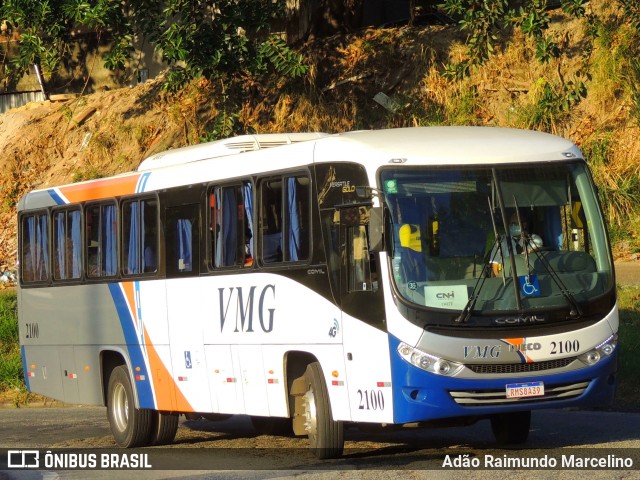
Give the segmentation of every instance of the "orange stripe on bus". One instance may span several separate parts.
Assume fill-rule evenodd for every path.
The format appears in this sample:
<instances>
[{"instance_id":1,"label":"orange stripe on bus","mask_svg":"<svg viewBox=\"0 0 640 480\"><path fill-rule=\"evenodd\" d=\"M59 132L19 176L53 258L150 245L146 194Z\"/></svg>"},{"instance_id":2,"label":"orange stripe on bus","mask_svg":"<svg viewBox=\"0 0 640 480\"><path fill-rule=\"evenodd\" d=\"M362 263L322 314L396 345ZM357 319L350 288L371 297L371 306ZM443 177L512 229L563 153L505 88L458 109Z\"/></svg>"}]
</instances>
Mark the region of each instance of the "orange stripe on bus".
<instances>
[{"instance_id":1,"label":"orange stripe on bus","mask_svg":"<svg viewBox=\"0 0 640 480\"><path fill-rule=\"evenodd\" d=\"M155 346L151 342L147 330L145 329L146 346L150 368L153 378L154 391L158 410L170 411L193 412L194 410L177 386L171 373L165 366L156 350Z\"/></svg>"},{"instance_id":2,"label":"orange stripe on bus","mask_svg":"<svg viewBox=\"0 0 640 480\"><path fill-rule=\"evenodd\" d=\"M71 203L94 200L124 195L129 195L135 193L136 187L141 174L125 176L99 180L60 187L60 191L68 200Z\"/></svg>"},{"instance_id":3,"label":"orange stripe on bus","mask_svg":"<svg viewBox=\"0 0 640 480\"><path fill-rule=\"evenodd\" d=\"M137 326L139 322L135 300L135 293L134 282L122 282L123 291L128 303L130 313Z\"/></svg>"}]
</instances>

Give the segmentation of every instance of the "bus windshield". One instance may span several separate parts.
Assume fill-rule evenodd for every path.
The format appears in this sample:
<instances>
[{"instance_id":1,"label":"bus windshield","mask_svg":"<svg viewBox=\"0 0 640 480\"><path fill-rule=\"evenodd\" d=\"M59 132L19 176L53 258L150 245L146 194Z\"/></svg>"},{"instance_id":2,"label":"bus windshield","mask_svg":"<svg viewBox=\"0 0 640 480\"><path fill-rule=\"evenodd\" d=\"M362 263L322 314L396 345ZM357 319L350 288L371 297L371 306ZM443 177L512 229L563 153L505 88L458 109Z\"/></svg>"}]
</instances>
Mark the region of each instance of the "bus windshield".
<instances>
[{"instance_id":1,"label":"bus windshield","mask_svg":"<svg viewBox=\"0 0 640 480\"><path fill-rule=\"evenodd\" d=\"M393 276L397 291L406 302L424 308L456 312L467 311L476 315L542 311L568 307L573 317L579 317L586 302L610 291L613 285L612 265L606 233L592 180L583 161L557 164L512 165L385 169L380 174L393 233L390 237Z\"/></svg>"}]
</instances>

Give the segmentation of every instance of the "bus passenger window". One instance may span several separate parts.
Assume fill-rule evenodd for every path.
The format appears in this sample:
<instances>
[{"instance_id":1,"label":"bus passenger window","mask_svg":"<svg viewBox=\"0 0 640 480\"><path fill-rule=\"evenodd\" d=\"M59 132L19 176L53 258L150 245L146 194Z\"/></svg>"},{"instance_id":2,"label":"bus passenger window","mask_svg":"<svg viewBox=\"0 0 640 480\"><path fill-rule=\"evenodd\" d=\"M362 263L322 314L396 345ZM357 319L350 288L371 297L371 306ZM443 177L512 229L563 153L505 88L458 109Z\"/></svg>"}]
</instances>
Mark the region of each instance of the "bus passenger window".
<instances>
[{"instance_id":1,"label":"bus passenger window","mask_svg":"<svg viewBox=\"0 0 640 480\"><path fill-rule=\"evenodd\" d=\"M212 251L211 256L213 267L244 266L251 266L253 262L252 223L252 203L251 184L247 182L240 185L221 187L216 187L210 195L209 200L211 214L210 225Z\"/></svg>"},{"instance_id":2,"label":"bus passenger window","mask_svg":"<svg viewBox=\"0 0 640 480\"><path fill-rule=\"evenodd\" d=\"M79 279L81 275L81 262L82 258L81 239L81 213L79 209L69 210L55 212L53 219L53 276L55 280Z\"/></svg>"},{"instance_id":3,"label":"bus passenger window","mask_svg":"<svg viewBox=\"0 0 640 480\"><path fill-rule=\"evenodd\" d=\"M109 203L100 205L93 205L89 207L86 212L87 265L87 273L89 277L112 276L116 274L117 268L117 236L116 209L115 204Z\"/></svg>"},{"instance_id":4,"label":"bus passenger window","mask_svg":"<svg viewBox=\"0 0 640 480\"><path fill-rule=\"evenodd\" d=\"M310 250L310 182L308 177L304 176L267 179L262 183L260 191L260 236L262 251L262 260L264 264L286 261L294 262L308 259Z\"/></svg>"},{"instance_id":5,"label":"bus passenger window","mask_svg":"<svg viewBox=\"0 0 640 480\"><path fill-rule=\"evenodd\" d=\"M168 276L181 276L199 272L200 259L199 252L200 231L199 229L201 204L192 204L167 207L165 212L166 218L165 228L166 236L166 261L164 265Z\"/></svg>"},{"instance_id":6,"label":"bus passenger window","mask_svg":"<svg viewBox=\"0 0 640 480\"><path fill-rule=\"evenodd\" d=\"M267 263L281 262L283 257L282 244L282 182L280 178L263 182L261 189L260 215L262 254L262 262Z\"/></svg>"},{"instance_id":7,"label":"bus passenger window","mask_svg":"<svg viewBox=\"0 0 640 480\"><path fill-rule=\"evenodd\" d=\"M287 180L287 206L285 218L286 219L287 243L286 259L292 261L306 260L309 256L310 230L309 206L310 190L310 183L308 177L289 177Z\"/></svg>"},{"instance_id":8,"label":"bus passenger window","mask_svg":"<svg viewBox=\"0 0 640 480\"><path fill-rule=\"evenodd\" d=\"M157 205L155 199L146 199L123 202L122 221L122 261L124 274L137 274L157 271L157 253L158 249L157 226Z\"/></svg>"},{"instance_id":9,"label":"bus passenger window","mask_svg":"<svg viewBox=\"0 0 640 480\"><path fill-rule=\"evenodd\" d=\"M21 277L23 281L28 282L46 281L49 277L48 218L47 214L37 214L23 217L22 224L22 248L21 271Z\"/></svg>"}]
</instances>

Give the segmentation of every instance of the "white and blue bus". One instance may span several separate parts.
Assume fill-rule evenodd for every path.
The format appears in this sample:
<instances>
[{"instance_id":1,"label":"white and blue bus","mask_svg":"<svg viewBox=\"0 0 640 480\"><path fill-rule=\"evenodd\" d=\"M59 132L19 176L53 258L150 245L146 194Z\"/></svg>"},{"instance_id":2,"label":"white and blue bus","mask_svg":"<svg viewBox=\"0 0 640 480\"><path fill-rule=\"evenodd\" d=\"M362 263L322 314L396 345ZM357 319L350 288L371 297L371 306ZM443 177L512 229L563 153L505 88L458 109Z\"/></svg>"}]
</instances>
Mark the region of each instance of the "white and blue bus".
<instances>
[{"instance_id":1,"label":"white and blue bus","mask_svg":"<svg viewBox=\"0 0 640 480\"><path fill-rule=\"evenodd\" d=\"M28 390L70 403L104 405L117 445L129 447L172 443L180 416L215 418L235 414L250 415L257 426L308 435L311 447L319 457L335 457L344 451L344 424L460 424L488 418L499 443L522 443L528 438L532 409L600 406L612 403L616 382L618 313L613 265L606 230L593 181L580 151L572 142L545 133L488 127L429 127L343 133L249 135L173 150L150 157L133 173L30 192L19 202L19 322L25 378Z\"/></svg>"}]
</instances>

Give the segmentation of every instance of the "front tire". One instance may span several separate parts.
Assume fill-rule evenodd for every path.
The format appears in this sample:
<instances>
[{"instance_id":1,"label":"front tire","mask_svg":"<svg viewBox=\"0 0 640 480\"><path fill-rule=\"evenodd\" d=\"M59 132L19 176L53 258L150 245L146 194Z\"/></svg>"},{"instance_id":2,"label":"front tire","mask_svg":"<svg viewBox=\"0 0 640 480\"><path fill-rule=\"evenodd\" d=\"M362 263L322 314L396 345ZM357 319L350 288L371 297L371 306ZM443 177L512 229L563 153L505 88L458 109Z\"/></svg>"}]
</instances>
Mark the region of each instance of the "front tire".
<instances>
[{"instance_id":1,"label":"front tire","mask_svg":"<svg viewBox=\"0 0 640 480\"><path fill-rule=\"evenodd\" d=\"M318 361L308 365L304 375L306 391L303 397L305 424L305 429L311 444L312 451L319 459L335 458L341 456L344 448L344 430L342 422L333 420L326 383Z\"/></svg>"},{"instance_id":2,"label":"front tire","mask_svg":"<svg viewBox=\"0 0 640 480\"><path fill-rule=\"evenodd\" d=\"M501 445L518 444L524 443L528 438L530 427L531 415L531 411L525 411L521 412L516 412L493 415L490 420L493 433L497 443Z\"/></svg>"},{"instance_id":3,"label":"front tire","mask_svg":"<svg viewBox=\"0 0 640 480\"><path fill-rule=\"evenodd\" d=\"M152 426L152 411L147 409L139 409L135 407L132 385L126 366L122 365L114 368L109 379L107 397L107 414L112 434L119 447L130 448L148 445Z\"/></svg>"}]
</instances>

